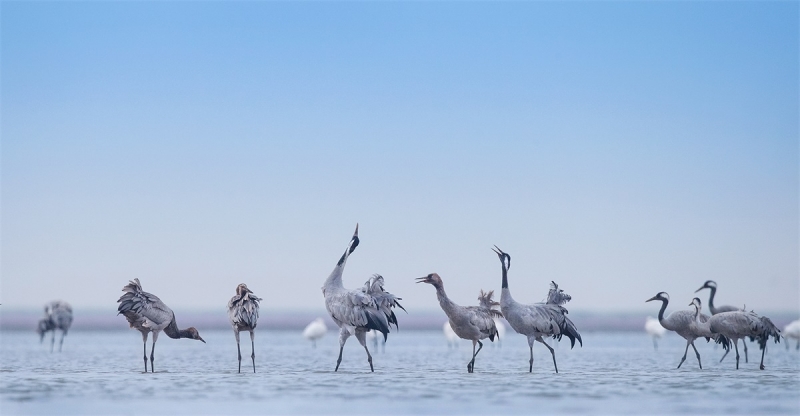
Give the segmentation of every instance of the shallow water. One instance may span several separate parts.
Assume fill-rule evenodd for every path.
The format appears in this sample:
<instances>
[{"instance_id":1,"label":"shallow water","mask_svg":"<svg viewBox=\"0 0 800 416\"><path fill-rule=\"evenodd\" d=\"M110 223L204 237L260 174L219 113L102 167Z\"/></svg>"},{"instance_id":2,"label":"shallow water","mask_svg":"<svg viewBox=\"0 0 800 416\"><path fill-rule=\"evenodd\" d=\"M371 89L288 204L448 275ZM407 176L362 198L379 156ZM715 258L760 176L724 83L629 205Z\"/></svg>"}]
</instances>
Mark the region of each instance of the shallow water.
<instances>
[{"instance_id":1,"label":"shallow water","mask_svg":"<svg viewBox=\"0 0 800 416\"><path fill-rule=\"evenodd\" d=\"M256 374L251 373L249 336L242 336L242 374L237 374L236 347L232 331L206 331L201 334L208 343L160 337L156 347L155 374L143 374L142 345L138 332L129 330L114 332L72 332L65 341L63 353L49 353L49 344L40 345L34 332L0 331L0 411L4 414L225 414L235 410L253 414L353 414L474 413L492 414L569 413L636 414L695 413L800 414L800 353L781 344L770 344L765 360L766 370L758 370L757 345L750 343L750 362L735 370L733 352L720 364L722 350L702 341L696 342L705 368L701 371L691 350L681 369L675 369L683 353L684 341L672 334L661 340L657 353L644 333L583 333L584 347L570 350L567 338L563 342L547 341L555 347L560 374L555 373L549 352L539 343L534 348L534 373L528 373L528 350L526 338L510 332L499 347L487 341L477 358L475 374L465 372L473 348L467 340L450 350L439 331L402 331L390 334L385 351L373 351L375 373L370 373L365 353L353 337L348 341L339 373L333 372L338 351L337 336L332 331L313 348L296 332L260 330L256 336Z\"/></svg>"}]
</instances>

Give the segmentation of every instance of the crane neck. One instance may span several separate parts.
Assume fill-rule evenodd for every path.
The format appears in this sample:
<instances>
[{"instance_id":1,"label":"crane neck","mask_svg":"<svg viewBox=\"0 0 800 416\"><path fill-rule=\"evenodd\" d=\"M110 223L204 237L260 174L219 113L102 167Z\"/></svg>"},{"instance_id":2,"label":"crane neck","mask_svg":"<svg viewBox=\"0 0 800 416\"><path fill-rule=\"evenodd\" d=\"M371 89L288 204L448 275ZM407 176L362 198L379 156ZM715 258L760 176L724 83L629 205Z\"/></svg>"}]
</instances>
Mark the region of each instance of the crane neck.
<instances>
[{"instance_id":1,"label":"crane neck","mask_svg":"<svg viewBox=\"0 0 800 416\"><path fill-rule=\"evenodd\" d=\"M172 339L187 338L190 336L180 336L186 330L180 330L177 326L177 324L173 313L172 319L169 324L165 329L164 327L164 333Z\"/></svg>"},{"instance_id":2,"label":"crane neck","mask_svg":"<svg viewBox=\"0 0 800 416\"><path fill-rule=\"evenodd\" d=\"M508 282L507 277L508 271L506 267L505 268L505 263L503 263L502 268L502 277L501 288L504 289L508 289Z\"/></svg>"},{"instance_id":3,"label":"crane neck","mask_svg":"<svg viewBox=\"0 0 800 416\"><path fill-rule=\"evenodd\" d=\"M710 294L708 306L712 314L714 313L715 308L713 303L716 291L716 287L710 287Z\"/></svg>"},{"instance_id":4,"label":"crane neck","mask_svg":"<svg viewBox=\"0 0 800 416\"><path fill-rule=\"evenodd\" d=\"M457 305L449 299L446 293L444 288L443 283L434 283L433 285L436 290L437 298L441 307L448 316L452 310L453 311Z\"/></svg>"},{"instance_id":5,"label":"crane neck","mask_svg":"<svg viewBox=\"0 0 800 416\"><path fill-rule=\"evenodd\" d=\"M664 314L666 309L668 305L668 300L665 300L661 299L662 303L662 306L658 314L658 319L662 326L668 329L668 325L665 325Z\"/></svg>"}]
</instances>

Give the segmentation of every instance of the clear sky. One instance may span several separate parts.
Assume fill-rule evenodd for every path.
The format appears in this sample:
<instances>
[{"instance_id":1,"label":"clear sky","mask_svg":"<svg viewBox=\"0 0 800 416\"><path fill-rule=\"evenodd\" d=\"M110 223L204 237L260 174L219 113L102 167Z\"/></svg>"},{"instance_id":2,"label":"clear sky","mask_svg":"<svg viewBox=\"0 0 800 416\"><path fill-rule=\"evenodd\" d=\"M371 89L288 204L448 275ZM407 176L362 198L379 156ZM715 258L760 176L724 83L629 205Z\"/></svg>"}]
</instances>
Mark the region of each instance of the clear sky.
<instances>
[{"instance_id":1,"label":"clear sky","mask_svg":"<svg viewBox=\"0 0 800 416\"><path fill-rule=\"evenodd\" d=\"M438 308L432 288L412 279L437 271L455 302L475 305L479 289L500 289L500 262L490 249L494 243L513 256L509 285L517 301L541 301L552 279L573 296L571 310L654 310L645 300L660 291L670 292L676 308L685 308L706 278L719 283L718 304L746 305L757 310L800 310L798 223L798 21L798 2L138 2L4 2L0 3L2 138L2 306L35 307L59 297L78 307L115 309L121 287L133 278L174 308L222 308L242 281L264 299L266 308L323 309L321 286L344 249L358 221L362 243L346 265L345 287L360 287L371 273L381 273L409 311Z\"/></svg>"}]
</instances>

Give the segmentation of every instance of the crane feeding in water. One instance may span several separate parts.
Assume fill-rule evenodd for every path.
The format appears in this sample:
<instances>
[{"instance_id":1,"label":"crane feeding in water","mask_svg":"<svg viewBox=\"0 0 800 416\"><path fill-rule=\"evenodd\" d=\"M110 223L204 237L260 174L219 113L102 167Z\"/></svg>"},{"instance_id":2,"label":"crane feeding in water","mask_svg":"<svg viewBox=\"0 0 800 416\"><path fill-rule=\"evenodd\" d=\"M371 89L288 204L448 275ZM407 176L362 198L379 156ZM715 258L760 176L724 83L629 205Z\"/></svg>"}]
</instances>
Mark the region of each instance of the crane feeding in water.
<instances>
[{"instance_id":1,"label":"crane feeding in water","mask_svg":"<svg viewBox=\"0 0 800 416\"><path fill-rule=\"evenodd\" d=\"M710 289L710 293L708 305L712 316L724 312L738 311L742 309L733 306L727 305L717 307L713 304L717 288L717 283L712 280L707 280L700 288L695 291L696 293L704 289ZM744 348L745 362L748 363L748 351L746 341L743 337L742 342ZM728 348L719 361L722 362L729 352Z\"/></svg>"},{"instance_id":2,"label":"crane feeding in water","mask_svg":"<svg viewBox=\"0 0 800 416\"><path fill-rule=\"evenodd\" d=\"M140 281L136 278L123 287L122 291L126 292L118 299L118 315L123 314L129 323L131 328L138 330L142 335L144 347L144 356L145 372L147 372L147 363L146 344L149 332L154 333L150 358L151 372L154 372L154 347L160 332L164 331L167 336L174 339L187 338L205 342L200 336L196 328L178 329L173 311L162 302L157 296L143 291Z\"/></svg>"},{"instance_id":3,"label":"crane feeding in water","mask_svg":"<svg viewBox=\"0 0 800 416\"><path fill-rule=\"evenodd\" d=\"M243 330L249 331L251 340L251 356L254 373L256 372L255 364L254 341L254 331L257 325L259 314L259 303L262 299L257 297L244 283L237 285L236 291L236 295L231 298L227 306L229 319L232 325L237 345L239 368L238 372L241 373L241 360L240 339L239 332Z\"/></svg>"},{"instance_id":4,"label":"crane feeding in water","mask_svg":"<svg viewBox=\"0 0 800 416\"><path fill-rule=\"evenodd\" d=\"M335 370L337 372L342 359L343 348L347 339L354 334L367 353L370 369L374 372L372 357L366 345L366 331L371 330L381 332L386 341L392 323L397 328L397 320L392 308L397 307L406 310L397 302L401 299L383 290L384 281L383 277L377 274L373 275L362 288L353 290L344 289L342 281L342 275L347 259L359 244L358 225L344 253L322 287L326 308L334 321L340 328L339 341L340 349Z\"/></svg>"},{"instance_id":5,"label":"crane feeding in water","mask_svg":"<svg viewBox=\"0 0 800 416\"><path fill-rule=\"evenodd\" d=\"M492 343L497 335L497 329L493 318L502 317L502 313L492 308L500 304L492 300L493 290L486 293L481 290L479 298L480 306L461 306L451 301L445 292L442 279L438 274L432 273L417 279L417 283L427 283L435 287L437 296L440 306L448 317L450 326L456 335L462 339L471 340L473 344L473 355L471 361L466 365L469 373L474 372L474 362L483 345L479 340L489 338ZM480 347L475 351L476 344Z\"/></svg>"},{"instance_id":6,"label":"crane feeding in water","mask_svg":"<svg viewBox=\"0 0 800 416\"><path fill-rule=\"evenodd\" d=\"M739 357L737 341L746 337L750 337L752 341L757 341L762 353L760 369L764 371L764 357L767 344L769 337L773 337L775 343L780 342L780 331L772 322L768 317L758 315L752 311L748 312L744 310L738 310L736 311L724 312L713 315L709 320L710 328L712 332L724 335L732 341L736 351L736 369L739 369Z\"/></svg>"},{"instance_id":7,"label":"crane feeding in water","mask_svg":"<svg viewBox=\"0 0 800 416\"><path fill-rule=\"evenodd\" d=\"M562 306L572 298L557 287L559 286L552 281L546 302L531 304L523 304L516 302L512 297L508 285L507 273L510 268L511 256L494 246L493 251L499 256L502 267L502 286L500 304L502 313L509 325L517 332L527 337L530 350L529 372L532 372L533 362L533 345L536 340L546 346L551 353L556 373L558 372L554 349L545 342L543 337L550 337L559 340L565 335L569 338L573 349L576 338L582 347L582 339L575 326L567 316L568 310Z\"/></svg>"},{"instance_id":8,"label":"crane feeding in water","mask_svg":"<svg viewBox=\"0 0 800 416\"><path fill-rule=\"evenodd\" d=\"M57 300L47 303L44 308L44 318L39 321L37 325L37 332L40 337L40 343L42 342L47 332L52 331L51 346L51 352L53 352L55 340L56 330L62 330L59 347L59 352L61 352L64 339L73 321L73 314L71 306L66 302Z\"/></svg>"}]
</instances>

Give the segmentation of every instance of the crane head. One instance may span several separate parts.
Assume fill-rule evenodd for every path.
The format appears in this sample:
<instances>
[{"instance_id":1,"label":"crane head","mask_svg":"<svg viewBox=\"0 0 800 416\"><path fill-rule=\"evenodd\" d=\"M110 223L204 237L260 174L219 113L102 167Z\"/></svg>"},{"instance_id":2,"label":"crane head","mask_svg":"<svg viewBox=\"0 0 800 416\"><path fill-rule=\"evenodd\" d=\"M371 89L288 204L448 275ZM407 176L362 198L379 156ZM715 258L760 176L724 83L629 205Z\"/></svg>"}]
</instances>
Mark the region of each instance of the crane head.
<instances>
[{"instance_id":1,"label":"crane head","mask_svg":"<svg viewBox=\"0 0 800 416\"><path fill-rule=\"evenodd\" d=\"M669 301L669 295L665 292L660 292L653 297L645 301L648 302L656 300L659 300L667 302Z\"/></svg>"},{"instance_id":2,"label":"crane head","mask_svg":"<svg viewBox=\"0 0 800 416\"><path fill-rule=\"evenodd\" d=\"M699 298L695 297L689 305L690 306L695 306L698 311L702 309L702 304Z\"/></svg>"},{"instance_id":3,"label":"crane head","mask_svg":"<svg viewBox=\"0 0 800 416\"><path fill-rule=\"evenodd\" d=\"M199 340L203 342L203 343L207 343L200 337L199 333L196 328L193 327L189 327L186 331L188 332L189 336L190 339Z\"/></svg>"},{"instance_id":4,"label":"crane head","mask_svg":"<svg viewBox=\"0 0 800 416\"><path fill-rule=\"evenodd\" d=\"M492 249L498 256L503 266L506 270L510 270L511 256L504 252L495 245Z\"/></svg>"},{"instance_id":5,"label":"crane head","mask_svg":"<svg viewBox=\"0 0 800 416\"><path fill-rule=\"evenodd\" d=\"M699 292L699 291L707 288L710 289L716 289L717 287L717 285L715 281L711 280L707 280L700 288L695 291L695 293Z\"/></svg>"},{"instance_id":6,"label":"crane head","mask_svg":"<svg viewBox=\"0 0 800 416\"><path fill-rule=\"evenodd\" d=\"M416 278L417 282L415 283L427 283L436 286L441 286L442 284L442 280L438 274L436 273L431 273L424 277Z\"/></svg>"}]
</instances>

